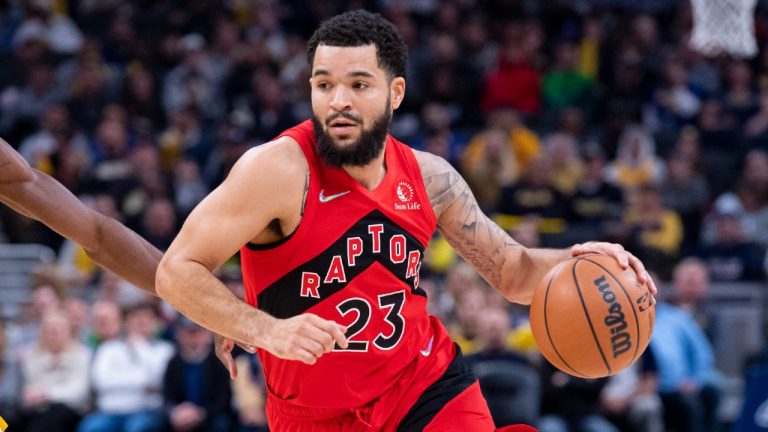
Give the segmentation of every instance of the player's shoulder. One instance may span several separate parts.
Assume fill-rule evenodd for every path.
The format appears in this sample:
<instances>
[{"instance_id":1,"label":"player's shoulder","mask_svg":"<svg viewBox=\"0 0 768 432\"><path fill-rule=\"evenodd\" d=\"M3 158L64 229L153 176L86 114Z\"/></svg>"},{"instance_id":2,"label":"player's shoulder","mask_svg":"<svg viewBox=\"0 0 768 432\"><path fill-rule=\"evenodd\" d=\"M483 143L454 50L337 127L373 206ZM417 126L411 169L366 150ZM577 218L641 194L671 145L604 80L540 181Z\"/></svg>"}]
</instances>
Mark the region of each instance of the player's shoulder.
<instances>
[{"instance_id":1,"label":"player's shoulder","mask_svg":"<svg viewBox=\"0 0 768 432\"><path fill-rule=\"evenodd\" d=\"M290 181L298 178L301 182L309 168L308 163L297 141L289 136L283 136L248 150L238 161L233 168L231 175L247 177L276 182Z\"/></svg>"},{"instance_id":2,"label":"player's shoulder","mask_svg":"<svg viewBox=\"0 0 768 432\"><path fill-rule=\"evenodd\" d=\"M445 159L435 154L414 149L413 153L421 171L421 176L424 180L425 185L429 185L430 179L434 180L435 177L452 176L450 177L458 176L456 169Z\"/></svg>"},{"instance_id":3,"label":"player's shoulder","mask_svg":"<svg viewBox=\"0 0 768 432\"><path fill-rule=\"evenodd\" d=\"M413 152L422 174L422 177L426 179L429 177L446 172L455 171L448 161L441 157L431 153L414 149Z\"/></svg>"}]
</instances>

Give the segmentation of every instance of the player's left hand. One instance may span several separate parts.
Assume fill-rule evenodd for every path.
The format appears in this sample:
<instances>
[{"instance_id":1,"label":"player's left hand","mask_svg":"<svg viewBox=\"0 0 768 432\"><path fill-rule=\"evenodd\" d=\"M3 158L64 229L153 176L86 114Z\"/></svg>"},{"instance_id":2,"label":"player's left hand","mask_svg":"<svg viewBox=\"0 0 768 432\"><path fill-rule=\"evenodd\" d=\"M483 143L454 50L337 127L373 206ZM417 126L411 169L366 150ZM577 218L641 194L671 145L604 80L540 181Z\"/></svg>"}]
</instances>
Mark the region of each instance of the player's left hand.
<instances>
[{"instance_id":1,"label":"player's left hand","mask_svg":"<svg viewBox=\"0 0 768 432\"><path fill-rule=\"evenodd\" d=\"M619 244L603 242L587 242L572 246L571 253L574 257L591 253L595 253L612 256L616 259L622 269L632 268L636 274L639 283L647 286L650 293L653 295L657 294L657 289L653 280L641 261L631 253L625 250L623 246Z\"/></svg>"},{"instance_id":2,"label":"player's left hand","mask_svg":"<svg viewBox=\"0 0 768 432\"><path fill-rule=\"evenodd\" d=\"M231 353L236 342L214 333L215 349L215 353L218 358L230 373L230 378L234 380L237 376L237 367ZM255 346L238 343L236 344L249 353L255 353Z\"/></svg>"}]
</instances>

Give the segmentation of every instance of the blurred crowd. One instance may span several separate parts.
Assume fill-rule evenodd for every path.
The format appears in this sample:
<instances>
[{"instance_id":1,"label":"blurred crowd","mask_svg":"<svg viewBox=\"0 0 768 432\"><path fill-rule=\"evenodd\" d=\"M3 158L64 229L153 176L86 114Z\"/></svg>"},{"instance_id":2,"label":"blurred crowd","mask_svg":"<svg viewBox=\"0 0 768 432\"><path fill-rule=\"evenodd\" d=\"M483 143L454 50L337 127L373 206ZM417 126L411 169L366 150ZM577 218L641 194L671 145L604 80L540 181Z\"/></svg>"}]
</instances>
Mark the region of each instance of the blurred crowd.
<instances>
[{"instance_id":1,"label":"blurred crowd","mask_svg":"<svg viewBox=\"0 0 768 432\"><path fill-rule=\"evenodd\" d=\"M525 246L563 247L591 239L622 243L671 288L657 308L656 332L649 351L630 370L603 380L577 380L547 366L536 353L524 307L509 304L482 281L438 236L431 243L420 283L430 294L430 310L444 320L475 370L498 423L530 422L546 431L721 431L716 408L721 395L704 304L710 282L765 282L768 239L768 49L747 60L722 55L708 59L688 47L693 15L688 1L492 0L225 0L0 0L0 134L34 167L53 176L92 207L126 224L161 250L167 248L187 215L225 176L237 157L311 115L305 42L321 21L339 12L360 7L380 12L397 26L409 47L407 98L394 117L391 134L410 145L443 156L463 174L484 211ZM0 415L14 419L14 430L265 431L263 376L255 356L238 355L240 376L233 382L212 354L212 336L165 305L143 297L138 289L92 263L82 249L35 222L0 207L0 243L40 243L57 251L57 264L35 271L29 305L3 325L0 373ZM220 273L235 293L243 294L236 256ZM759 47L768 43L768 13L759 5L755 25Z\"/></svg>"}]
</instances>

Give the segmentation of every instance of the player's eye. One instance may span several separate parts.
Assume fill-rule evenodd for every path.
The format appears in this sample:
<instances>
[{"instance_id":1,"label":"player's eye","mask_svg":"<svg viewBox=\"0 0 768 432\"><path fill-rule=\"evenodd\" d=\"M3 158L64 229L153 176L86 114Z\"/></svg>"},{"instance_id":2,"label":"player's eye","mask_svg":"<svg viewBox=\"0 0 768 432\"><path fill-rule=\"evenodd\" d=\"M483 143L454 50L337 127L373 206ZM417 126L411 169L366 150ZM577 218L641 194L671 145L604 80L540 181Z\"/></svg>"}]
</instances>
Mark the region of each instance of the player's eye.
<instances>
[{"instance_id":1,"label":"player's eye","mask_svg":"<svg viewBox=\"0 0 768 432\"><path fill-rule=\"evenodd\" d=\"M367 83L363 82L356 82L353 84L353 88L357 90L360 90L368 88L369 86Z\"/></svg>"},{"instance_id":2,"label":"player's eye","mask_svg":"<svg viewBox=\"0 0 768 432\"><path fill-rule=\"evenodd\" d=\"M317 88L321 90L327 90L331 88L331 84L327 82L321 82L317 84Z\"/></svg>"}]
</instances>

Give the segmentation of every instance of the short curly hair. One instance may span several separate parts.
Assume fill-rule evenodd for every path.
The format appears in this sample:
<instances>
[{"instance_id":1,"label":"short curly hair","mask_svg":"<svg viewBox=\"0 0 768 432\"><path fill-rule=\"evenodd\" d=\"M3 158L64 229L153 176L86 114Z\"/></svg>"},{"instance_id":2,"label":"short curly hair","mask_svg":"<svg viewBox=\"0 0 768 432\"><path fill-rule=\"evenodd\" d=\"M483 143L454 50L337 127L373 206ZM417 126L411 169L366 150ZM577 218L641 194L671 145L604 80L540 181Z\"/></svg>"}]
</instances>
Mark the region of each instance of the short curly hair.
<instances>
[{"instance_id":1,"label":"short curly hair","mask_svg":"<svg viewBox=\"0 0 768 432\"><path fill-rule=\"evenodd\" d=\"M342 47L356 47L374 44L377 52L377 58L379 66L388 73L390 78L406 76L407 47L401 36L393 24L377 13L373 13L362 10L354 10L337 15L323 22L310 39L308 45L308 60L311 67L317 47L323 45Z\"/></svg>"}]
</instances>

